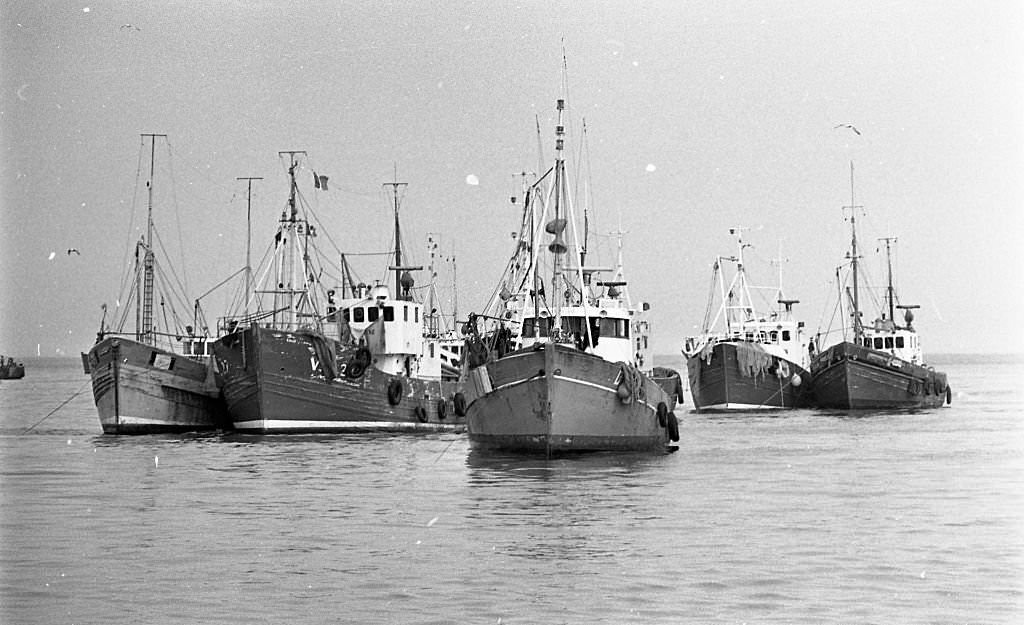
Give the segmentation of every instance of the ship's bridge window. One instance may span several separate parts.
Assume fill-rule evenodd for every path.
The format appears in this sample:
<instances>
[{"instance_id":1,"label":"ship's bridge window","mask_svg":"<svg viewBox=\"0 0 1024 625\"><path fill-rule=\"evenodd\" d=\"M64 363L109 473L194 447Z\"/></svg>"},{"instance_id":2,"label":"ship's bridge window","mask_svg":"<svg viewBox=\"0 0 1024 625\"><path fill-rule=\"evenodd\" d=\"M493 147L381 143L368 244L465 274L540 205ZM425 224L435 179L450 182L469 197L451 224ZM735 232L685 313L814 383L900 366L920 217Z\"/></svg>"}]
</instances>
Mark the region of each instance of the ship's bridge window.
<instances>
[{"instance_id":1,"label":"ship's bridge window","mask_svg":"<svg viewBox=\"0 0 1024 625\"><path fill-rule=\"evenodd\" d=\"M367 308L367 321L372 322L376 321L379 317L380 309L375 306Z\"/></svg>"},{"instance_id":2,"label":"ship's bridge window","mask_svg":"<svg viewBox=\"0 0 1024 625\"><path fill-rule=\"evenodd\" d=\"M894 340L892 336L889 336L884 339L886 349L892 349L894 345Z\"/></svg>"},{"instance_id":3,"label":"ship's bridge window","mask_svg":"<svg viewBox=\"0 0 1024 625\"><path fill-rule=\"evenodd\" d=\"M408 306L406 305L404 306L403 307L403 321L408 322L409 318L408 311L409 313Z\"/></svg>"},{"instance_id":4,"label":"ship's bridge window","mask_svg":"<svg viewBox=\"0 0 1024 625\"><path fill-rule=\"evenodd\" d=\"M600 333L602 337L629 338L629 325L626 319L606 318L600 318Z\"/></svg>"},{"instance_id":5,"label":"ship's bridge window","mask_svg":"<svg viewBox=\"0 0 1024 625\"><path fill-rule=\"evenodd\" d=\"M779 335L778 331L771 331L769 334L770 342L773 343L778 343Z\"/></svg>"},{"instance_id":6,"label":"ship's bridge window","mask_svg":"<svg viewBox=\"0 0 1024 625\"><path fill-rule=\"evenodd\" d=\"M365 313L362 307L352 309L353 317L353 321L357 323L365 322Z\"/></svg>"},{"instance_id":7,"label":"ship's bridge window","mask_svg":"<svg viewBox=\"0 0 1024 625\"><path fill-rule=\"evenodd\" d=\"M385 322L391 322L395 320L394 307L392 306L385 306L383 309L383 317Z\"/></svg>"},{"instance_id":8,"label":"ship's bridge window","mask_svg":"<svg viewBox=\"0 0 1024 625\"><path fill-rule=\"evenodd\" d=\"M419 323L419 307L417 306L415 307L414 308L414 321L415 323Z\"/></svg>"},{"instance_id":9,"label":"ship's bridge window","mask_svg":"<svg viewBox=\"0 0 1024 625\"><path fill-rule=\"evenodd\" d=\"M874 348L878 349L882 349L883 347L883 341L882 337L875 337L873 340L874 344Z\"/></svg>"},{"instance_id":10,"label":"ship's bridge window","mask_svg":"<svg viewBox=\"0 0 1024 625\"><path fill-rule=\"evenodd\" d=\"M785 341L790 341L791 339L791 331L787 330L783 330L782 333L782 340Z\"/></svg>"},{"instance_id":11,"label":"ship's bridge window","mask_svg":"<svg viewBox=\"0 0 1024 625\"><path fill-rule=\"evenodd\" d=\"M534 318L528 318L524 320L522 334L523 338L531 338L536 336L539 329L539 336L546 337L550 335L551 317L548 318L541 318L538 324L538 320Z\"/></svg>"},{"instance_id":12,"label":"ship's bridge window","mask_svg":"<svg viewBox=\"0 0 1024 625\"><path fill-rule=\"evenodd\" d=\"M903 348L904 346L904 337L902 336L899 336L895 337L895 343L897 348Z\"/></svg>"}]
</instances>

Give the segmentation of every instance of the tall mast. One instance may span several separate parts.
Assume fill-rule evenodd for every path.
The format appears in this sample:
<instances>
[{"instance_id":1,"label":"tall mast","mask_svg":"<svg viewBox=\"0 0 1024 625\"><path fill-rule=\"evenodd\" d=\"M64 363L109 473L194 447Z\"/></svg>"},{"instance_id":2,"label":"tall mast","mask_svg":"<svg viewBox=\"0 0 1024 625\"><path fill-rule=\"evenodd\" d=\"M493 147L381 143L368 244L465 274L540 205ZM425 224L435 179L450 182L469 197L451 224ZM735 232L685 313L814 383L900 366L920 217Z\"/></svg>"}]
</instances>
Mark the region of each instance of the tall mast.
<instances>
[{"instance_id":1,"label":"tall mast","mask_svg":"<svg viewBox=\"0 0 1024 625\"><path fill-rule=\"evenodd\" d=\"M562 302L559 301L559 294L563 287L561 282L562 268L561 256L567 251L563 236L567 221L562 216L562 203L565 198L565 175L563 149L564 145L564 127L562 118L565 105L565 99L558 99L556 107L558 114L556 129L556 149L554 180L554 220L548 224L548 232L556 236L548 248L552 255L553 274L552 281L552 295L555 299L555 311L554 328L560 328Z\"/></svg>"},{"instance_id":2,"label":"tall mast","mask_svg":"<svg viewBox=\"0 0 1024 625\"><path fill-rule=\"evenodd\" d=\"M399 212L400 205L399 194L400 189L406 187L408 183L396 181L389 183L384 183L383 187L391 187L394 205L395 257L395 297L400 298L402 293L401 288L402 260L401 255L401 242ZM397 180L397 169L396 167L395 177Z\"/></svg>"},{"instance_id":3,"label":"tall mast","mask_svg":"<svg viewBox=\"0 0 1024 625\"><path fill-rule=\"evenodd\" d=\"M152 346L155 342L153 323L154 267L154 256L152 243L153 235L153 187L155 156L155 138L160 137L166 138L167 134L142 133L142 137L149 137L151 145L151 153L149 179L147 180L148 198L147 223L143 276L142 294L141 301L137 301L137 307L141 302L141 322L137 328L136 339Z\"/></svg>"},{"instance_id":4,"label":"tall mast","mask_svg":"<svg viewBox=\"0 0 1024 625\"><path fill-rule=\"evenodd\" d=\"M893 281L893 274L891 256L891 244L898 240L894 237L886 237L879 240L885 241L888 277L887 294L887 301L890 321L895 322L894 312L895 308L894 300L895 296Z\"/></svg>"},{"instance_id":5,"label":"tall mast","mask_svg":"<svg viewBox=\"0 0 1024 625\"><path fill-rule=\"evenodd\" d=\"M245 271L246 269L245 305L244 314L247 319L249 316L249 300L253 295L251 256L251 200L252 182L255 180L262 180L262 177L237 177L236 180L247 180L247 229L246 252L246 260Z\"/></svg>"},{"instance_id":6,"label":"tall mast","mask_svg":"<svg viewBox=\"0 0 1024 625\"><path fill-rule=\"evenodd\" d=\"M850 166L851 196L850 212L851 234L851 262L853 282L853 320L855 342L859 343L863 333L863 329L859 304L858 267L857 236L856 235L855 220L856 209L859 208L854 201L854 168L852 160Z\"/></svg>"},{"instance_id":7,"label":"tall mast","mask_svg":"<svg viewBox=\"0 0 1024 625\"><path fill-rule=\"evenodd\" d=\"M297 324L297 312L294 300L297 285L299 284L296 260L291 250L294 244L293 237L299 221L297 199L298 194L296 172L299 162L297 157L301 155L306 156L306 151L279 151L279 156L289 156L288 172L290 184L287 208L281 220L283 224L281 228L285 233L286 241L282 241L284 260L283 266L279 265L277 275L277 284L275 288L275 318L281 307L278 301L278 296L286 296L288 304L288 315L285 322L290 330ZM303 284L305 284L305 276L307 272L303 266ZM303 265L308 260L308 256L304 256Z\"/></svg>"}]
</instances>

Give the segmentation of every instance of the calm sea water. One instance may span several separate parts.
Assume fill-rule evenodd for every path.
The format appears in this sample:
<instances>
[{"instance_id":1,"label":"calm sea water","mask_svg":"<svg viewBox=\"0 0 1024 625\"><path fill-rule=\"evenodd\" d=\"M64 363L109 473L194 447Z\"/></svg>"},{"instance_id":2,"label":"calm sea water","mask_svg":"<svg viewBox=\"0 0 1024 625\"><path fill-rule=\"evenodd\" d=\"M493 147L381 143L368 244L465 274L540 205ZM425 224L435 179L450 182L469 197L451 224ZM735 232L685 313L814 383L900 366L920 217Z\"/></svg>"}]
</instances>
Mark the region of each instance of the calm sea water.
<instances>
[{"instance_id":1,"label":"calm sea water","mask_svg":"<svg viewBox=\"0 0 1024 625\"><path fill-rule=\"evenodd\" d=\"M592 455L561 459L479 455L461 435L397 436L245 436L229 434L116 437L102 436L88 383L76 360L28 360L26 380L0 382L0 621L19 624L222 623L808 623L1024 623L1024 361L1012 358L946 357L934 362L949 374L955 395L952 407L910 414L783 413L774 415L709 416L682 412L679 452L653 455Z\"/></svg>"}]
</instances>

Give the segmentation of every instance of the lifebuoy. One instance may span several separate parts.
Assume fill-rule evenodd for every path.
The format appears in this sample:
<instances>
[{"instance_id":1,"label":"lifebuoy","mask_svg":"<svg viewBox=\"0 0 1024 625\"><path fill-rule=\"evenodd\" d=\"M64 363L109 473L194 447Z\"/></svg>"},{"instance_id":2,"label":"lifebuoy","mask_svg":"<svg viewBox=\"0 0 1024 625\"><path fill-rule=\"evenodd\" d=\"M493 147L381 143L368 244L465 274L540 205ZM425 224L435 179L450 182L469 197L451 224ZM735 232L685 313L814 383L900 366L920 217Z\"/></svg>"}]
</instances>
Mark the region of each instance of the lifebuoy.
<instances>
[{"instance_id":1,"label":"lifebuoy","mask_svg":"<svg viewBox=\"0 0 1024 625\"><path fill-rule=\"evenodd\" d=\"M444 420L447 415L447 405L445 400L442 398L437 400L437 415L439 420Z\"/></svg>"},{"instance_id":2,"label":"lifebuoy","mask_svg":"<svg viewBox=\"0 0 1024 625\"><path fill-rule=\"evenodd\" d=\"M667 416L669 412L667 406L664 402L659 402L656 411L658 422L661 427L667 427L668 421L668 416Z\"/></svg>"},{"instance_id":3,"label":"lifebuoy","mask_svg":"<svg viewBox=\"0 0 1024 625\"><path fill-rule=\"evenodd\" d=\"M454 410L456 415L461 417L466 415L466 402L464 394L458 391L453 398L453 404Z\"/></svg>"},{"instance_id":4,"label":"lifebuoy","mask_svg":"<svg viewBox=\"0 0 1024 625\"><path fill-rule=\"evenodd\" d=\"M426 409L421 405L414 408L414 413L416 417L421 423L425 423L428 419Z\"/></svg>"},{"instance_id":5,"label":"lifebuoy","mask_svg":"<svg viewBox=\"0 0 1024 625\"><path fill-rule=\"evenodd\" d=\"M678 420L674 412L669 412L667 416L667 428L670 441L675 442L679 441L679 435Z\"/></svg>"},{"instance_id":6,"label":"lifebuoy","mask_svg":"<svg viewBox=\"0 0 1024 625\"><path fill-rule=\"evenodd\" d=\"M400 403L403 392L403 386L401 381L397 379L393 379L389 384L387 390L388 402L393 406L397 405Z\"/></svg>"}]
</instances>

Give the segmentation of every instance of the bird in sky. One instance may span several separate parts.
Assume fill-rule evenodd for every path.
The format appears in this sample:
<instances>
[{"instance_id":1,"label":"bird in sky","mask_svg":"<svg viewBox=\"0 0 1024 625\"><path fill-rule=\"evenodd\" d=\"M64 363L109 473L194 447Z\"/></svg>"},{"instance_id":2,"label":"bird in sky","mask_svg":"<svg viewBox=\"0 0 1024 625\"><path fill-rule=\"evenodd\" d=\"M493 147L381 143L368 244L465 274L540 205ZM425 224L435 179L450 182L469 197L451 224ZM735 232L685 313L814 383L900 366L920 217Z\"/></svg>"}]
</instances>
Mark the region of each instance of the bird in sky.
<instances>
[{"instance_id":1,"label":"bird in sky","mask_svg":"<svg viewBox=\"0 0 1024 625\"><path fill-rule=\"evenodd\" d=\"M126 23L122 25L121 24L120 29L126 29L138 31L142 30L138 27L134 25L129 23Z\"/></svg>"},{"instance_id":2,"label":"bird in sky","mask_svg":"<svg viewBox=\"0 0 1024 625\"><path fill-rule=\"evenodd\" d=\"M67 255L69 256L73 254L81 256L80 255L80 251L75 248L69 248L67 251Z\"/></svg>"},{"instance_id":3,"label":"bird in sky","mask_svg":"<svg viewBox=\"0 0 1024 625\"><path fill-rule=\"evenodd\" d=\"M851 124L839 124L834 127L834 129L843 128L848 128L858 135L861 135L861 133L856 127Z\"/></svg>"}]
</instances>

